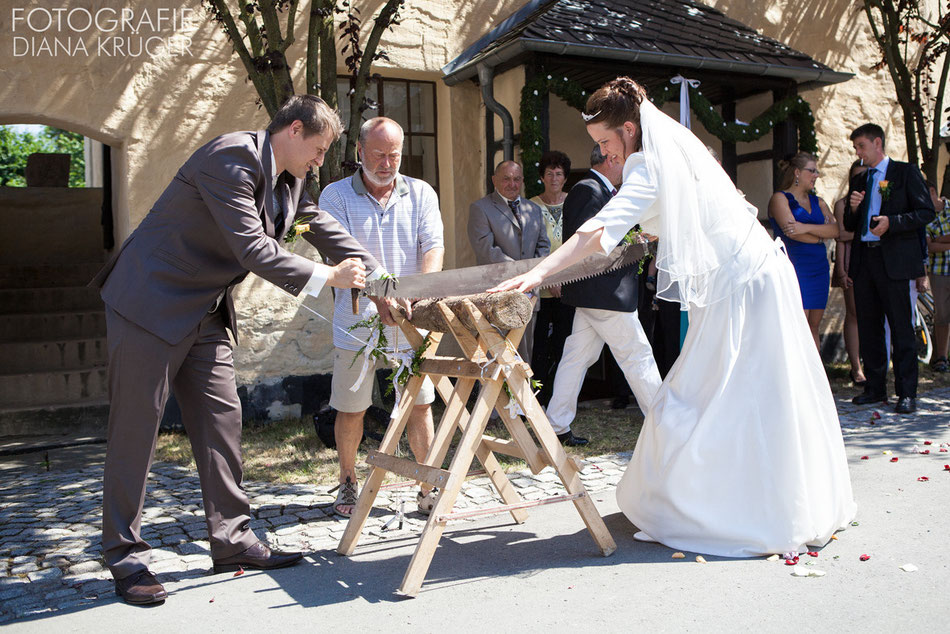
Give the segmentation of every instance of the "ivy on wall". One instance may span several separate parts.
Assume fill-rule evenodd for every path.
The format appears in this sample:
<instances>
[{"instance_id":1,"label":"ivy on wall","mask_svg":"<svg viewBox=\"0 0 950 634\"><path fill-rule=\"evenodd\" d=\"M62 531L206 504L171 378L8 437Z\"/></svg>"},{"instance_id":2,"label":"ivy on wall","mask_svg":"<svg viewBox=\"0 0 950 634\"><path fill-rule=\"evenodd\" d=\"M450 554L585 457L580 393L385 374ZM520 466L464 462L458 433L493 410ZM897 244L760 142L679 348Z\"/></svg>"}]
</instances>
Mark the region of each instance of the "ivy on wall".
<instances>
[{"instance_id":1,"label":"ivy on wall","mask_svg":"<svg viewBox=\"0 0 950 634\"><path fill-rule=\"evenodd\" d=\"M704 128L722 141L734 143L755 141L769 133L778 124L790 120L797 124L799 132L798 143L801 151L817 154L818 150L813 113L809 104L799 96L793 95L774 103L747 124L725 121L709 100L697 89L690 86L690 107ZM538 168L542 153L543 141L540 118L544 94L554 94L579 111L583 111L588 97L586 91L577 83L565 77L555 77L551 75L539 75L526 83L522 90L520 121L520 143L525 182L526 195L530 198L543 192ZM679 93L680 88L667 82L664 87L650 96L655 106L660 107Z\"/></svg>"}]
</instances>

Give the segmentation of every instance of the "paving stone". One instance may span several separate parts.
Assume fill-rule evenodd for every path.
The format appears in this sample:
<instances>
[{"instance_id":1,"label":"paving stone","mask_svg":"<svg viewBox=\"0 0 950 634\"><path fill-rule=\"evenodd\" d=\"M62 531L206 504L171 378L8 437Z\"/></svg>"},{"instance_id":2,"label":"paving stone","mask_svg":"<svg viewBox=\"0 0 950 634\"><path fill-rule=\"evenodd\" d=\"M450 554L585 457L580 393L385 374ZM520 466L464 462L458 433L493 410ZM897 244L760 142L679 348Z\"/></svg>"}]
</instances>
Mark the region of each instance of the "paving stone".
<instances>
[{"instance_id":1,"label":"paving stone","mask_svg":"<svg viewBox=\"0 0 950 634\"><path fill-rule=\"evenodd\" d=\"M270 518L270 523L275 526L281 526L293 523L299 522L299 518L295 516L289 515L282 515Z\"/></svg>"},{"instance_id":2,"label":"paving stone","mask_svg":"<svg viewBox=\"0 0 950 634\"><path fill-rule=\"evenodd\" d=\"M329 510L319 508L303 511L298 513L298 517L302 520L311 520L320 519L327 516Z\"/></svg>"},{"instance_id":3,"label":"paving stone","mask_svg":"<svg viewBox=\"0 0 950 634\"><path fill-rule=\"evenodd\" d=\"M90 560L70 566L68 570L68 575L79 575L102 571L104 566L98 561Z\"/></svg>"},{"instance_id":4,"label":"paving stone","mask_svg":"<svg viewBox=\"0 0 950 634\"><path fill-rule=\"evenodd\" d=\"M210 555L210 544L207 542L199 542L186 542L178 545L177 550L183 555Z\"/></svg>"},{"instance_id":5,"label":"paving stone","mask_svg":"<svg viewBox=\"0 0 950 634\"><path fill-rule=\"evenodd\" d=\"M41 582L61 578L63 575L63 571L59 568L54 567L34 572L30 572L27 576L32 583Z\"/></svg>"},{"instance_id":6,"label":"paving stone","mask_svg":"<svg viewBox=\"0 0 950 634\"><path fill-rule=\"evenodd\" d=\"M40 570L39 566L34 562L29 563L16 566L12 567L10 570L10 575L20 575L29 573Z\"/></svg>"},{"instance_id":7,"label":"paving stone","mask_svg":"<svg viewBox=\"0 0 950 634\"><path fill-rule=\"evenodd\" d=\"M17 597L27 594L27 589L26 584L19 584L11 587L3 587L0 591L0 601L5 602Z\"/></svg>"}]
</instances>

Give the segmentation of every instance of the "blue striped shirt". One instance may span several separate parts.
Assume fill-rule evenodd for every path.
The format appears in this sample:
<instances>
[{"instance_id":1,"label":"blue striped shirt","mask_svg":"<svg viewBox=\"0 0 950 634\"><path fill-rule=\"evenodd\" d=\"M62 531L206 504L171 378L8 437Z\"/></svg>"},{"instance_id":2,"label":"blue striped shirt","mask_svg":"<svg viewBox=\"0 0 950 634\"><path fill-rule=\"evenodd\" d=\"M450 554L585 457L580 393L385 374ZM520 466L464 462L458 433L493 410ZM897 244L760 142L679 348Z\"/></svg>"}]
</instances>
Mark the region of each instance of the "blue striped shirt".
<instances>
[{"instance_id":1,"label":"blue striped shirt","mask_svg":"<svg viewBox=\"0 0 950 634\"><path fill-rule=\"evenodd\" d=\"M399 174L396 178L395 188L384 207L366 190L360 171L351 176L330 184L321 193L318 206L329 213L368 251L375 257L387 272L396 276L421 273L424 253L434 248L444 248L442 219L437 196L431 186L424 181ZM362 319L362 315L373 302L361 297L359 305L360 315L352 315L351 292L337 292L334 313L334 345L339 348L356 351L363 345L344 331ZM386 330L389 346L398 341L401 350L410 347L397 327L391 327ZM367 329L357 329L352 334L365 342L370 334Z\"/></svg>"}]
</instances>

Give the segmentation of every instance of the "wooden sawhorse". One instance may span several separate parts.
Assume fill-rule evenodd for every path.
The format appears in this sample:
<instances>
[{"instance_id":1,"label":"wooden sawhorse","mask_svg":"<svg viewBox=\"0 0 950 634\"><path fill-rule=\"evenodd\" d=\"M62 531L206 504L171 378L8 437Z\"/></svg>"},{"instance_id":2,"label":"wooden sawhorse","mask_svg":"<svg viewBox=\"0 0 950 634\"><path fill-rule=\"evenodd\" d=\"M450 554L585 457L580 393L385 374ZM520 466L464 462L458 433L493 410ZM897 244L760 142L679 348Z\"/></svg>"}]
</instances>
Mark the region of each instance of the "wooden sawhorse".
<instances>
[{"instance_id":1,"label":"wooden sawhorse","mask_svg":"<svg viewBox=\"0 0 950 634\"><path fill-rule=\"evenodd\" d=\"M398 592L411 598L418 594L447 521L509 511L517 524L525 522L528 507L572 500L603 556L609 556L617 547L581 481L578 464L566 454L530 387L530 368L514 353L525 328L513 330L504 338L469 300L463 300L457 315L443 301L437 302L440 312L467 359L435 355L443 333L432 332L417 375L410 378L377 452L371 450L366 460L373 467L336 551L343 555L352 555L387 471L442 489L424 528ZM431 446L422 464L394 456L425 377L429 376L445 406ZM565 486L567 493L536 501L524 501L511 484L494 454L499 453L524 459L534 474L551 465ZM453 507L474 458L479 460L505 504L486 509L453 513ZM496 408L511 437L510 441L484 435L490 415ZM399 325L413 349L420 347L424 340L414 326L397 315ZM457 428L462 433L448 470L441 468ZM476 382L482 385L472 412L468 412L466 405ZM511 397L504 390L506 383Z\"/></svg>"}]
</instances>

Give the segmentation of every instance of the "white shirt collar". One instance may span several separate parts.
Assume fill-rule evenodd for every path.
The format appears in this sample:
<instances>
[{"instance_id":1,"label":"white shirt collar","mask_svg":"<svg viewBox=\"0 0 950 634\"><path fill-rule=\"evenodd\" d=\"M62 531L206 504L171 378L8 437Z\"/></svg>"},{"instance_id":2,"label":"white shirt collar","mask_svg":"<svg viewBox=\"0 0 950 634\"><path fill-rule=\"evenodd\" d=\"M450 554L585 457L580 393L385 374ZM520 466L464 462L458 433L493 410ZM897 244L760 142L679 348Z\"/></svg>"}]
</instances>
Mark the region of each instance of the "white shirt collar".
<instances>
[{"instance_id":1,"label":"white shirt collar","mask_svg":"<svg viewBox=\"0 0 950 634\"><path fill-rule=\"evenodd\" d=\"M272 145L269 144L269 148L271 161L271 166L272 184L276 187L277 174L276 161Z\"/></svg>"},{"instance_id":2,"label":"white shirt collar","mask_svg":"<svg viewBox=\"0 0 950 634\"><path fill-rule=\"evenodd\" d=\"M501 195L496 188L495 192L498 196L502 198L506 203L510 204L513 201ZM520 202L520 196L514 199L515 204Z\"/></svg>"},{"instance_id":3,"label":"white shirt collar","mask_svg":"<svg viewBox=\"0 0 950 634\"><path fill-rule=\"evenodd\" d=\"M595 169L591 168L591 171L597 175L607 188L611 192L617 189L608 179L607 177Z\"/></svg>"}]
</instances>

